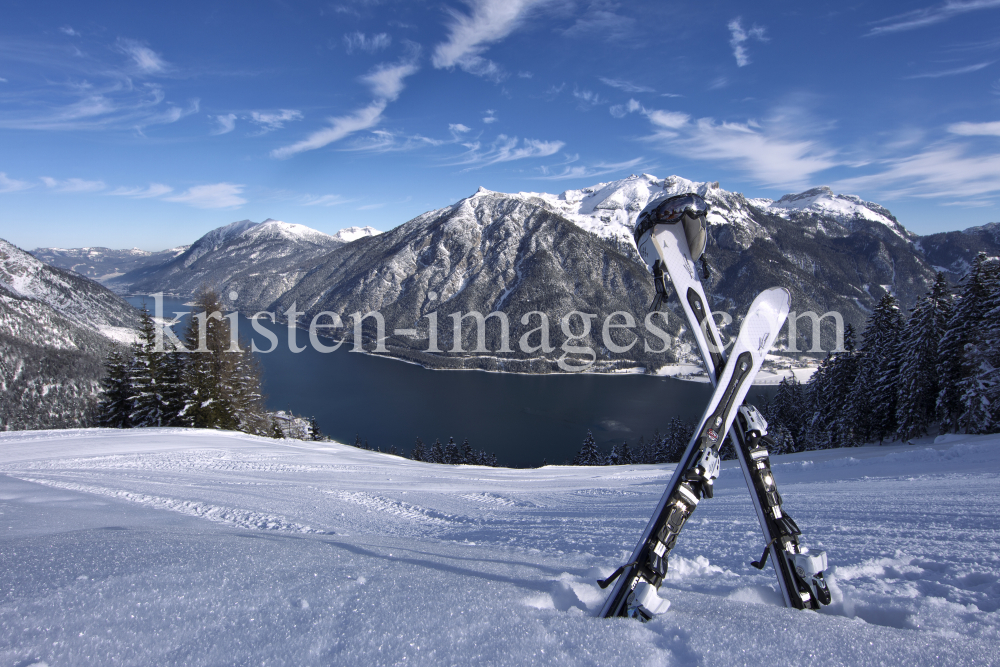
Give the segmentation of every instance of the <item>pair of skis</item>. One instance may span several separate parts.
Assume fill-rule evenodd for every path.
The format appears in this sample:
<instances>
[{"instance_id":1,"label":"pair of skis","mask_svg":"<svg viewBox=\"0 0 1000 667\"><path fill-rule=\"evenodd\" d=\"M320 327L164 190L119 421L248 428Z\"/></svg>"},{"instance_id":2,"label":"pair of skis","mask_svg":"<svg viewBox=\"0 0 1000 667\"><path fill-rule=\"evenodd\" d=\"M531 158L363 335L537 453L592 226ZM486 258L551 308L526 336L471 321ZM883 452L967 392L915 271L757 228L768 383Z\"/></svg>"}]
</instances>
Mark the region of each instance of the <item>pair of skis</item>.
<instances>
[{"instance_id":1,"label":"pair of skis","mask_svg":"<svg viewBox=\"0 0 1000 667\"><path fill-rule=\"evenodd\" d=\"M600 584L604 587L615 584L601 611L602 618L624 616L646 620L670 607L656 592L667 573L669 552L675 546L678 535L701 499L713 497L713 486L721 467L719 452L727 433L733 443L761 526L766 546L762 558L752 564L761 570L770 556L786 606L802 609L817 609L831 600L823 572L827 567L826 552L809 553L798 544L799 528L782 509L782 501L770 469L766 421L754 407L743 402L788 313L791 295L783 288L766 289L753 301L727 359L695 266L691 245L700 253L704 247L706 204L695 194L670 199L637 221L636 240L641 257L652 267L657 293L654 308L667 299L666 277L673 285L716 390L659 503L628 562Z\"/></svg>"}]
</instances>

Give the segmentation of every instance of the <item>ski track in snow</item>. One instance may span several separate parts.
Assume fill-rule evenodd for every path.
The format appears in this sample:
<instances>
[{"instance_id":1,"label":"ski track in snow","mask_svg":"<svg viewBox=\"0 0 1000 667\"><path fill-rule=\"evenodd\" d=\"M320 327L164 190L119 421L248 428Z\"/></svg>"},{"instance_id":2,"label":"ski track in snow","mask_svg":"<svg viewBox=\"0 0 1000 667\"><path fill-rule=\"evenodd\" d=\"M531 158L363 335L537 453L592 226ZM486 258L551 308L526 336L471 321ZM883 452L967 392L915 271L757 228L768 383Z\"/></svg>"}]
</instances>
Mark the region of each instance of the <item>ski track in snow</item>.
<instances>
[{"instance_id":1,"label":"ski track in snow","mask_svg":"<svg viewBox=\"0 0 1000 667\"><path fill-rule=\"evenodd\" d=\"M143 429L142 434L98 429L0 434L0 664L295 664L300 665L413 664L594 665L657 664L888 665L1000 664L1000 436L947 436L915 446L867 447L773 457L773 469L788 510L802 528L804 545L828 551L832 604L817 613L783 609L771 565L760 572L749 566L765 546L738 467L725 466L713 499L702 501L683 531L660 594L672 602L670 611L647 624L595 618L606 593L595 584L627 558L671 475L673 466L565 467L519 470L424 464L335 444L272 440L215 432Z\"/></svg>"},{"instance_id":2,"label":"ski track in snow","mask_svg":"<svg viewBox=\"0 0 1000 667\"><path fill-rule=\"evenodd\" d=\"M55 488L110 497L209 520L233 525L246 529L292 531L298 533L327 533L288 520L279 516L264 514L248 510L217 506L195 501L183 500L161 497L102 487L28 477L18 477L23 481L46 485Z\"/></svg>"}]
</instances>

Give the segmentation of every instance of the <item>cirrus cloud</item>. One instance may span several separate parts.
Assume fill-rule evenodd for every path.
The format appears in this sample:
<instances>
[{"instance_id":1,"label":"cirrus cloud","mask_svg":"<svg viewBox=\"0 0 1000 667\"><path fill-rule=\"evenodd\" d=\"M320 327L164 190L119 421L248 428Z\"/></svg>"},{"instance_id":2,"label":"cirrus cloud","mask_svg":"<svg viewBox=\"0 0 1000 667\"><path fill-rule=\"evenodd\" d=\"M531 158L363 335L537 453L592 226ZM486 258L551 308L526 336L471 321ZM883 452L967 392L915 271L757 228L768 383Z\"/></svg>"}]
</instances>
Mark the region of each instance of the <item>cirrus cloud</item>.
<instances>
[{"instance_id":1,"label":"cirrus cloud","mask_svg":"<svg viewBox=\"0 0 1000 667\"><path fill-rule=\"evenodd\" d=\"M221 183L194 186L183 192L176 195L163 198L167 201L187 204L197 208L211 209L236 208L244 204L248 201L241 196L245 186L238 184L223 182Z\"/></svg>"}]
</instances>

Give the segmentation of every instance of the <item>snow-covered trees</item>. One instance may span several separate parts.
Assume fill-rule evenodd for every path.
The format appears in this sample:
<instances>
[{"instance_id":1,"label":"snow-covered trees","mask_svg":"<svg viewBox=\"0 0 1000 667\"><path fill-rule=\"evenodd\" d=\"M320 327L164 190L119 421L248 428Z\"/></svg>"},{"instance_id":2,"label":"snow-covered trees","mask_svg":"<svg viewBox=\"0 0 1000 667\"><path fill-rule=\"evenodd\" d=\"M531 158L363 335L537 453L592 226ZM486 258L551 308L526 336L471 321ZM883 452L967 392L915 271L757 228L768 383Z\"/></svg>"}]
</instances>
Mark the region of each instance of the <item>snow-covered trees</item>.
<instances>
[{"instance_id":1,"label":"snow-covered trees","mask_svg":"<svg viewBox=\"0 0 1000 667\"><path fill-rule=\"evenodd\" d=\"M271 415L266 411L261 390L261 373L257 362L243 342L232 340L228 319L222 317L218 296L212 290L203 290L196 297L196 316L184 336L184 349L156 349L156 325L145 308L141 310L139 339L129 353L118 351L112 353L106 361L105 393L99 407L99 424L123 428L139 426L188 426L242 431L259 435L272 435L274 431Z\"/></svg>"},{"instance_id":2,"label":"snow-covered trees","mask_svg":"<svg viewBox=\"0 0 1000 667\"><path fill-rule=\"evenodd\" d=\"M952 313L952 300L950 291L945 275L939 271L931 291L918 301L904 329L897 391L897 437L904 439L925 435L937 415L937 400L940 389L938 375L940 359L939 348Z\"/></svg>"},{"instance_id":3,"label":"snow-covered trees","mask_svg":"<svg viewBox=\"0 0 1000 667\"><path fill-rule=\"evenodd\" d=\"M592 466L604 465L604 459L601 455L593 436L592 432L588 430L581 449L573 461L573 465Z\"/></svg>"},{"instance_id":4,"label":"snow-covered trees","mask_svg":"<svg viewBox=\"0 0 1000 667\"><path fill-rule=\"evenodd\" d=\"M886 293L867 322L861 351L853 351L851 330L845 334L845 352L830 355L817 370L805 389L805 418L797 418L793 406L804 401L792 399L792 383L783 383L766 417L791 432L796 450L848 445L890 438L908 439L928 434L936 424L942 432L990 433L1000 431L1000 261L980 253L962 281L958 295L952 296L945 276L939 272L930 291L918 301L905 324L894 297Z\"/></svg>"}]
</instances>

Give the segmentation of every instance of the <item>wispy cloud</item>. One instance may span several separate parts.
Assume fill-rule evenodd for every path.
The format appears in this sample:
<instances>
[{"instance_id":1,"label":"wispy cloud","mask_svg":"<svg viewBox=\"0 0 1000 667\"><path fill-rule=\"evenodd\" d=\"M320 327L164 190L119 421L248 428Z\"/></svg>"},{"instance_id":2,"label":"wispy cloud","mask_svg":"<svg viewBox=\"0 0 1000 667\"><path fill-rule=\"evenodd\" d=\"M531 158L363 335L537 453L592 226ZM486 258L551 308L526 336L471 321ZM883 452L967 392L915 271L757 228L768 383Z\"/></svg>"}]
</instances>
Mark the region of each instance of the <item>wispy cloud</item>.
<instances>
[{"instance_id":1,"label":"wispy cloud","mask_svg":"<svg viewBox=\"0 0 1000 667\"><path fill-rule=\"evenodd\" d=\"M462 124L458 123L459 124L449 124L448 128L450 132L457 133L461 133L463 134L471 131L472 129Z\"/></svg>"},{"instance_id":2,"label":"wispy cloud","mask_svg":"<svg viewBox=\"0 0 1000 667\"><path fill-rule=\"evenodd\" d=\"M65 193L87 193L100 191L106 188L105 182L99 181L90 181L78 178L71 178L64 180L59 180L49 177L41 177L40 180L44 183L46 187L56 192Z\"/></svg>"},{"instance_id":3,"label":"wispy cloud","mask_svg":"<svg viewBox=\"0 0 1000 667\"><path fill-rule=\"evenodd\" d=\"M376 203L364 205L357 207L356 210L362 211L367 210L371 210L381 208L385 206L384 202Z\"/></svg>"},{"instance_id":4,"label":"wispy cloud","mask_svg":"<svg viewBox=\"0 0 1000 667\"><path fill-rule=\"evenodd\" d=\"M895 159L883 160L877 163L883 170L877 173L845 179L834 185L841 190L856 190L879 191L890 197L902 197L907 196L921 198L956 197L979 199L1000 194L1000 153L970 154L970 147L949 142L935 145L913 155Z\"/></svg>"},{"instance_id":5,"label":"wispy cloud","mask_svg":"<svg viewBox=\"0 0 1000 667\"><path fill-rule=\"evenodd\" d=\"M869 31L868 36L899 32L924 27L945 21L959 15L980 10L1000 8L1000 0L950 0L944 4L911 11L875 22L875 26Z\"/></svg>"},{"instance_id":6,"label":"wispy cloud","mask_svg":"<svg viewBox=\"0 0 1000 667\"><path fill-rule=\"evenodd\" d=\"M210 133L213 135L221 135L234 131L237 118L236 114L228 114L212 116L219 125Z\"/></svg>"},{"instance_id":7,"label":"wispy cloud","mask_svg":"<svg viewBox=\"0 0 1000 667\"><path fill-rule=\"evenodd\" d=\"M565 180L579 178L591 178L630 169L644 162L644 158L640 157L625 162L611 163L600 162L592 165L563 166L560 171L553 171L547 167L541 167L542 175L533 178L541 180Z\"/></svg>"},{"instance_id":8,"label":"wispy cloud","mask_svg":"<svg viewBox=\"0 0 1000 667\"><path fill-rule=\"evenodd\" d=\"M388 104L385 100L377 100L371 104L348 115L329 118L327 127L313 133L306 138L293 144L273 150L270 155L277 158L286 158L305 151L318 149L340 140L354 133L372 127L380 121L382 113Z\"/></svg>"},{"instance_id":9,"label":"wispy cloud","mask_svg":"<svg viewBox=\"0 0 1000 667\"><path fill-rule=\"evenodd\" d=\"M354 32L344 35L344 41L346 50L348 54L352 54L356 51L361 51L369 53L374 53L385 49L390 46L392 41L391 36L386 33L379 33L368 36L360 32Z\"/></svg>"},{"instance_id":10,"label":"wispy cloud","mask_svg":"<svg viewBox=\"0 0 1000 667\"><path fill-rule=\"evenodd\" d=\"M574 88L573 95L578 101L578 108L587 109L600 104L605 104L607 101L603 99L596 93L590 90Z\"/></svg>"},{"instance_id":11,"label":"wispy cloud","mask_svg":"<svg viewBox=\"0 0 1000 667\"><path fill-rule=\"evenodd\" d=\"M986 122L981 123L963 122L952 124L947 128L950 133L965 136L996 136L1000 137L1000 121Z\"/></svg>"},{"instance_id":12,"label":"wispy cloud","mask_svg":"<svg viewBox=\"0 0 1000 667\"><path fill-rule=\"evenodd\" d=\"M810 131L793 120L791 112L781 113L764 125L755 121L743 123L729 122L719 123L708 117L695 120L683 112L643 109L645 114L654 126L654 133L649 139L657 141L665 150L673 154L713 162L742 171L761 184L774 187L803 187L808 184L811 175L841 164L834 151L823 146L818 140L809 137Z\"/></svg>"},{"instance_id":13,"label":"wispy cloud","mask_svg":"<svg viewBox=\"0 0 1000 667\"><path fill-rule=\"evenodd\" d=\"M329 194L327 195L317 196L307 195L302 198L301 204L305 206L333 206L351 202L356 200L345 198L338 194Z\"/></svg>"},{"instance_id":14,"label":"wispy cloud","mask_svg":"<svg viewBox=\"0 0 1000 667\"><path fill-rule=\"evenodd\" d=\"M135 40L120 38L117 45L119 50L129 56L140 73L145 74L156 74L164 72L168 69L167 63L163 60L161 56L140 42Z\"/></svg>"},{"instance_id":15,"label":"wispy cloud","mask_svg":"<svg viewBox=\"0 0 1000 667\"><path fill-rule=\"evenodd\" d=\"M0 55L6 61L16 63L25 76L15 95L6 99L0 115L0 128L40 130L140 130L153 125L171 124L198 110L198 100L191 100L186 106L168 102L164 86L155 79L174 73L171 67L152 49L134 40L122 39L85 52L76 47L31 40L7 39L0 46Z\"/></svg>"},{"instance_id":16,"label":"wispy cloud","mask_svg":"<svg viewBox=\"0 0 1000 667\"><path fill-rule=\"evenodd\" d=\"M742 19L738 17L729 22L727 26L731 34L730 43L738 67L743 67L750 64L749 55L746 48L745 43L752 38L761 41L767 41L766 32L765 28L757 25L752 26L749 30L745 30L742 26Z\"/></svg>"},{"instance_id":17,"label":"wispy cloud","mask_svg":"<svg viewBox=\"0 0 1000 667\"><path fill-rule=\"evenodd\" d=\"M0 171L0 193L7 193L21 191L34 187L34 184L26 181L9 178L6 173Z\"/></svg>"},{"instance_id":18,"label":"wispy cloud","mask_svg":"<svg viewBox=\"0 0 1000 667\"><path fill-rule=\"evenodd\" d=\"M564 36L576 39L597 37L609 42L626 40L635 36L637 32L637 22L635 18L619 14L614 11L619 6L595 2L567 29L562 32Z\"/></svg>"},{"instance_id":19,"label":"wispy cloud","mask_svg":"<svg viewBox=\"0 0 1000 667\"><path fill-rule=\"evenodd\" d=\"M904 77L904 79L938 78L943 77L958 75L974 72L985 68L997 61L989 61L962 67L924 73Z\"/></svg>"},{"instance_id":20,"label":"wispy cloud","mask_svg":"<svg viewBox=\"0 0 1000 667\"><path fill-rule=\"evenodd\" d=\"M464 144L469 150L450 164L455 165L471 165L468 169L475 169L499 163L524 159L550 156L560 151L565 144L561 141L542 141L531 139L525 139L521 141L516 137L510 137L502 134L486 148L479 142Z\"/></svg>"},{"instance_id":21,"label":"wispy cloud","mask_svg":"<svg viewBox=\"0 0 1000 667\"><path fill-rule=\"evenodd\" d=\"M490 44L503 40L523 23L531 9L549 0L464 0L469 9L468 14L449 9L450 18L448 39L437 45L432 57L432 64L436 69L458 67L469 73L498 82L504 79L507 75L503 68L482 56Z\"/></svg>"},{"instance_id":22,"label":"wispy cloud","mask_svg":"<svg viewBox=\"0 0 1000 667\"><path fill-rule=\"evenodd\" d=\"M486 116L481 120L485 124L491 124L498 121L498 119L495 114L494 110L490 109L485 112Z\"/></svg>"},{"instance_id":23,"label":"wispy cloud","mask_svg":"<svg viewBox=\"0 0 1000 667\"><path fill-rule=\"evenodd\" d=\"M620 79L611 79L603 77L599 77L599 80L606 85L630 93L653 93L657 92L653 88L632 83L632 82Z\"/></svg>"},{"instance_id":24,"label":"wispy cloud","mask_svg":"<svg viewBox=\"0 0 1000 667\"><path fill-rule=\"evenodd\" d=\"M167 201L189 204L194 207L208 209L236 208L244 204L248 201L241 196L245 186L238 184L223 182L222 183L194 186L182 193L163 198Z\"/></svg>"},{"instance_id":25,"label":"wispy cloud","mask_svg":"<svg viewBox=\"0 0 1000 667\"><path fill-rule=\"evenodd\" d=\"M642 109L641 103L634 99L630 99L627 104L612 105L609 109L609 113L616 118L622 118L628 114Z\"/></svg>"},{"instance_id":26,"label":"wispy cloud","mask_svg":"<svg viewBox=\"0 0 1000 667\"><path fill-rule=\"evenodd\" d=\"M407 151L430 146L438 146L448 143L459 143L459 138L453 134L452 139L448 140L433 139L422 135L410 135L382 130L372 130L368 136L358 137L348 146L340 150L361 151L373 153L382 153Z\"/></svg>"},{"instance_id":27,"label":"wispy cloud","mask_svg":"<svg viewBox=\"0 0 1000 667\"><path fill-rule=\"evenodd\" d=\"M66 35L73 36L80 36L80 33L75 30L69 25L66 25L59 28L59 31Z\"/></svg>"},{"instance_id":28,"label":"wispy cloud","mask_svg":"<svg viewBox=\"0 0 1000 667\"><path fill-rule=\"evenodd\" d=\"M419 67L414 56L395 64L382 64L360 79L369 86L376 99L367 106L346 115L328 118L328 126L311 134L306 138L293 144L273 150L270 155L277 158L286 158L305 151L319 149L353 134L373 127L381 121L382 115L389 102L394 101L403 90L405 79L418 71Z\"/></svg>"},{"instance_id":29,"label":"wispy cloud","mask_svg":"<svg viewBox=\"0 0 1000 667\"><path fill-rule=\"evenodd\" d=\"M260 130L259 134L264 134L279 129L283 128L285 123L291 121L297 121L303 119L303 115L299 110L281 109L276 112L271 112L253 111L250 115L250 121L259 126Z\"/></svg>"},{"instance_id":30,"label":"wispy cloud","mask_svg":"<svg viewBox=\"0 0 1000 667\"><path fill-rule=\"evenodd\" d=\"M141 199L160 197L173 192L173 188L164 184L156 183L150 183L148 187L135 187L131 188L123 187L119 187L106 194L120 196L126 196Z\"/></svg>"}]
</instances>

